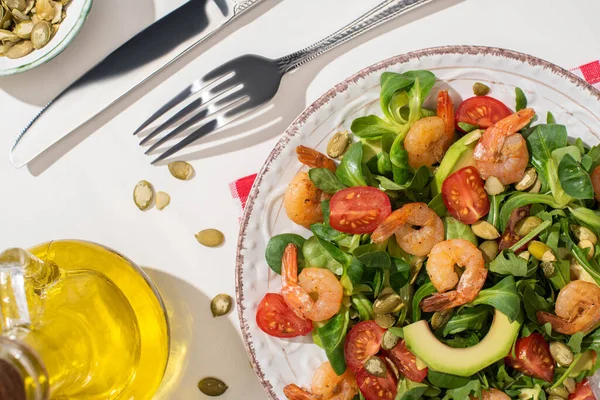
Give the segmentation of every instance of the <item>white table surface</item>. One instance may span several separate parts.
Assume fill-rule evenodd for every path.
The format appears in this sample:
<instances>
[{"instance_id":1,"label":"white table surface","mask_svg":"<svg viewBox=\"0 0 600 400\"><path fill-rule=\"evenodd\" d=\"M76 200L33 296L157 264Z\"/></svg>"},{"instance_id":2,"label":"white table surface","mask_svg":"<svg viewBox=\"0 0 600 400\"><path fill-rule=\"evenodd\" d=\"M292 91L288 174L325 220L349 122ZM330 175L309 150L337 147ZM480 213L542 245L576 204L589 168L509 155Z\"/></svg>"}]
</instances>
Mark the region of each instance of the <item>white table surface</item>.
<instances>
[{"instance_id":1,"label":"white table surface","mask_svg":"<svg viewBox=\"0 0 600 400\"><path fill-rule=\"evenodd\" d=\"M18 171L12 167L6 155L15 136L43 102L49 100L66 85L139 30L184 2L180 0L96 0L88 22L72 46L49 64L18 76L0 78L0 239L0 247L26 246L56 238L78 238L102 243L124 253L148 270L165 297L173 322L174 368L157 398L174 399L205 398L196 389L197 380L208 375L220 376L230 387L223 399L261 399L266 398L249 364L239 334L237 312L216 321L209 313L209 299L220 292L234 294L234 267L239 211L229 193L228 182L258 171L280 134L302 109L335 84L362 68L396 54L427 47L454 44L473 44L503 47L529 53L568 68L600 58L600 2L593 0L439 0L389 23L285 77L280 90L267 113L249 124L229 132L224 139L205 141L195 146L187 156L198 174L189 182L175 181L164 167L152 167L131 133L165 98L215 66L242 53L255 53L274 58L299 49L327 35L373 6L379 0L270 0L204 43L198 51L183 60L172 71L157 78L92 123L92 134L57 158L55 154ZM132 202L132 188L142 178L172 195L171 205L162 211L139 212ZM228 241L218 249L200 247L192 234L204 228L217 228L224 232Z\"/></svg>"}]
</instances>

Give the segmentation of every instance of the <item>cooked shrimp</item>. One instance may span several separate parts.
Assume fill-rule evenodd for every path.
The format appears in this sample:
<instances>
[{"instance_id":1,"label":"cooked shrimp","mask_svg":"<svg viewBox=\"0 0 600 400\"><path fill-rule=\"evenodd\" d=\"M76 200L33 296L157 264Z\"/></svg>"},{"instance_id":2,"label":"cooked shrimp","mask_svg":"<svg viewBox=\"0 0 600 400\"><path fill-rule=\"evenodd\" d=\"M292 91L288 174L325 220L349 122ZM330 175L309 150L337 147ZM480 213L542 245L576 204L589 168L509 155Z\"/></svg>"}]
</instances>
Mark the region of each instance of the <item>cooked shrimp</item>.
<instances>
[{"instance_id":1,"label":"cooked shrimp","mask_svg":"<svg viewBox=\"0 0 600 400\"><path fill-rule=\"evenodd\" d=\"M482 400L510 400L510 397L502 391L492 388L489 390L483 390L482 393ZM476 398L470 395L470 399L474 400Z\"/></svg>"},{"instance_id":2,"label":"cooked shrimp","mask_svg":"<svg viewBox=\"0 0 600 400\"><path fill-rule=\"evenodd\" d=\"M591 179L594 191L596 201L600 201L600 166L597 166L593 171L591 175Z\"/></svg>"},{"instance_id":3,"label":"cooked shrimp","mask_svg":"<svg viewBox=\"0 0 600 400\"><path fill-rule=\"evenodd\" d=\"M487 277L487 271L481 251L470 242L464 239L451 239L436 244L431 251L426 265L426 269L433 285L438 292L429 297L424 299L421 306L424 311L429 312L438 311L456 307L473 301L481 289ZM455 270L455 265L465 269L460 279ZM456 287L456 290L449 290Z\"/></svg>"},{"instance_id":4,"label":"cooked shrimp","mask_svg":"<svg viewBox=\"0 0 600 400\"><path fill-rule=\"evenodd\" d=\"M288 218L294 222L307 228L311 225L323 221L323 215L321 205L321 201L329 199L330 196L317 188L311 180L306 172L300 170L290 183L284 196L284 205Z\"/></svg>"},{"instance_id":5,"label":"cooked shrimp","mask_svg":"<svg viewBox=\"0 0 600 400\"><path fill-rule=\"evenodd\" d=\"M535 113L533 109L527 108L506 117L486 129L475 148L474 155L475 165L484 180L491 176L495 176L505 185L511 184L519 181L523 176L527 165L529 161L529 154L525 140L518 132L530 122Z\"/></svg>"},{"instance_id":6,"label":"cooked shrimp","mask_svg":"<svg viewBox=\"0 0 600 400\"><path fill-rule=\"evenodd\" d=\"M405 251L410 254L418 256L427 256L435 244L444 240L444 227L441 218L431 209L424 203L420 203L416 202L407 204L396 210L380 225L376 229L372 234L371 238L374 243L381 243L390 237L395 234L398 245Z\"/></svg>"},{"instance_id":7,"label":"cooked shrimp","mask_svg":"<svg viewBox=\"0 0 600 400\"><path fill-rule=\"evenodd\" d=\"M296 151L298 156L298 160L302 163L310 167L315 168L326 168L335 173L337 168L335 162L329 158L325 155L311 148L303 146L297 146Z\"/></svg>"},{"instance_id":8,"label":"cooked shrimp","mask_svg":"<svg viewBox=\"0 0 600 400\"><path fill-rule=\"evenodd\" d=\"M569 283L561 289L557 297L555 305L555 315L546 312L538 311L536 315L540 324L550 323L555 331L561 333L568 335L572 335L578 332L582 332L586 333L593 329L600 321L600 287L593 283L580 280L576 280Z\"/></svg>"},{"instance_id":9,"label":"cooked shrimp","mask_svg":"<svg viewBox=\"0 0 600 400\"><path fill-rule=\"evenodd\" d=\"M295 245L289 244L284 251L281 270L283 285L281 293L288 306L300 317L315 321L323 321L329 319L339 312L343 295L343 287L337 278L331 271L321 268L305 268L298 276L297 249Z\"/></svg>"},{"instance_id":10,"label":"cooked shrimp","mask_svg":"<svg viewBox=\"0 0 600 400\"><path fill-rule=\"evenodd\" d=\"M408 153L408 162L414 169L423 166L431 166L436 163L440 162L454 138L455 131L454 126L454 107L451 99L447 91L440 91L438 94L437 109L437 116L423 118L414 123L405 137L404 144L405 149Z\"/></svg>"},{"instance_id":11,"label":"cooked shrimp","mask_svg":"<svg viewBox=\"0 0 600 400\"><path fill-rule=\"evenodd\" d=\"M353 373L348 369L340 377L335 373L329 362L324 362L315 372L311 384L311 389L312 393L305 390L294 384L288 385L284 388L284 394L291 400L352 400L358 392L358 387Z\"/></svg>"}]
</instances>

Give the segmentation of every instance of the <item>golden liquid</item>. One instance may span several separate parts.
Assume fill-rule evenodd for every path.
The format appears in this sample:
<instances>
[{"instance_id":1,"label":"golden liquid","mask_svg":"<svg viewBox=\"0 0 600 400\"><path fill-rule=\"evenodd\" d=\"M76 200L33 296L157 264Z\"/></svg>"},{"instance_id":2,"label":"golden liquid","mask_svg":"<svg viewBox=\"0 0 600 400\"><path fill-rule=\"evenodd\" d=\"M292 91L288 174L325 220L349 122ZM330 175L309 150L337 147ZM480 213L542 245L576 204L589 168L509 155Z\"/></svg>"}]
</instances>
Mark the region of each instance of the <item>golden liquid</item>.
<instances>
[{"instance_id":1,"label":"golden liquid","mask_svg":"<svg viewBox=\"0 0 600 400\"><path fill-rule=\"evenodd\" d=\"M44 261L51 261L61 269L59 280L45 293L40 309L44 311L39 315L32 315L33 331L21 339L37 351L46 366L50 383L52 399L133 399L140 400L151 399L162 379L166 366L169 350L169 338L168 325L163 305L146 279L128 260L113 252L95 244L75 241L57 241L31 248L32 253Z\"/></svg>"}]
</instances>

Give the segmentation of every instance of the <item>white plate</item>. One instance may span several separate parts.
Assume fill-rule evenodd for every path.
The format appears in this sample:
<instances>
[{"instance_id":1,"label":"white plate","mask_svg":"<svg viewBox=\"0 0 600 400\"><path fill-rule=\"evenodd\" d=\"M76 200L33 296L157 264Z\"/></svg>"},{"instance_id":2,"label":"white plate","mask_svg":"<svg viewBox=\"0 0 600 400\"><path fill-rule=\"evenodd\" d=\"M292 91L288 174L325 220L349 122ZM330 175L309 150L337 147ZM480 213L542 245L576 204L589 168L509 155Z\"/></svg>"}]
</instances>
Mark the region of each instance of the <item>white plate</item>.
<instances>
[{"instance_id":1,"label":"white plate","mask_svg":"<svg viewBox=\"0 0 600 400\"><path fill-rule=\"evenodd\" d=\"M269 238L277 234L289 232L309 237L309 231L291 222L283 209L282 198L287 185L299 170L307 169L296 160L295 148L301 144L324 152L329 138L339 130L350 130L352 119L372 113L381 114L379 107L379 78L383 71L401 72L418 69L426 69L436 74L438 80L431 93L436 93L440 88L449 89L456 106L463 99L472 96L472 84L482 81L492 88L491 95L514 108L514 87L522 88L528 100L528 106L535 109L541 120L545 120L547 110L551 111L558 122L567 126L570 137L580 137L589 144L597 144L600 137L600 92L564 69L534 57L503 49L468 46L453 46L422 50L392 58L365 69L331 89L302 113L289 127L270 155L257 178L248 200L239 237L237 260L237 299L242 331L251 362L270 399L284 399L283 387L290 383L308 386L314 371L326 358L324 351L312 343L310 337L287 340L272 338L260 331L255 320L257 306L266 292L280 292L280 276L271 271L263 256ZM425 104L435 109L435 95Z\"/></svg>"},{"instance_id":2,"label":"white plate","mask_svg":"<svg viewBox=\"0 0 600 400\"><path fill-rule=\"evenodd\" d=\"M26 56L18 59L9 59L6 57L0 57L0 76L6 76L24 72L32 69L49 61L61 53L75 38L81 29L92 7L93 0L72 0L66 8L66 16L56 34L44 48L35 50Z\"/></svg>"}]
</instances>

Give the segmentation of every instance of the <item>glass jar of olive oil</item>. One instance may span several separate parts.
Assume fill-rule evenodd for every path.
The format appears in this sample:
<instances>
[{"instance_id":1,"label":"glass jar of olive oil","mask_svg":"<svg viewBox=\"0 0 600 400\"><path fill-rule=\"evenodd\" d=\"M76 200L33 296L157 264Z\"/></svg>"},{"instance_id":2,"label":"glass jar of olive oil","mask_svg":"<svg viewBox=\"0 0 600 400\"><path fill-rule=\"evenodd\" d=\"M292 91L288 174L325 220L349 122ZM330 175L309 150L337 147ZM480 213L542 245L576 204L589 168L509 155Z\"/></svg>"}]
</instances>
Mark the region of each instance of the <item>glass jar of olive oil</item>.
<instances>
[{"instance_id":1,"label":"glass jar of olive oil","mask_svg":"<svg viewBox=\"0 0 600 400\"><path fill-rule=\"evenodd\" d=\"M0 254L0 400L82 399L151 399L163 377L169 354L169 326L165 308L157 289L140 268L119 254L99 245L78 241L52 241L29 250L11 249Z\"/></svg>"}]
</instances>

